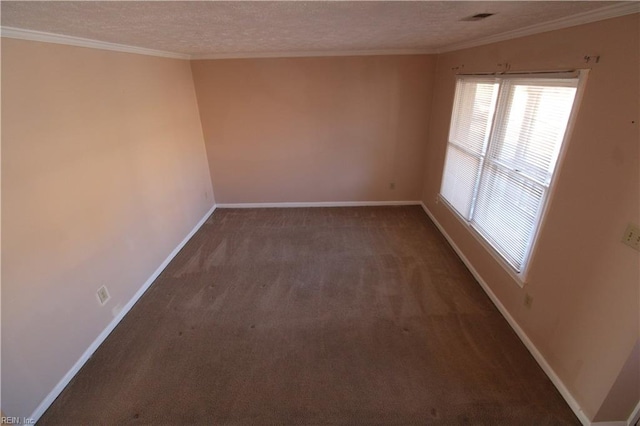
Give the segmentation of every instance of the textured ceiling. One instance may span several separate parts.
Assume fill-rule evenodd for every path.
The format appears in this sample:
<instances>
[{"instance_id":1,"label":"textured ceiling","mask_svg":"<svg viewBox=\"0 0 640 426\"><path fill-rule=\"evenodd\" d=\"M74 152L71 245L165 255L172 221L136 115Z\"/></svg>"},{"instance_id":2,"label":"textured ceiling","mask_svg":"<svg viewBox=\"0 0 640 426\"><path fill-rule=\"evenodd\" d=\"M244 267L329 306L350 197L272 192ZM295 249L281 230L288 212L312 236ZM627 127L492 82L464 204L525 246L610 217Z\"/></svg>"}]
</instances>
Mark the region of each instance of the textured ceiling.
<instances>
[{"instance_id":1,"label":"textured ceiling","mask_svg":"<svg viewBox=\"0 0 640 426\"><path fill-rule=\"evenodd\" d=\"M253 54L257 53L388 50L433 50L450 45L490 36L608 6L612 2L576 1L522 1L472 2L436 1L408 2L395 1L379 2L322 2L318 1L268 2L157 2L153 1L121 2L56 2L21 2L1 1L1 26L41 31L182 54L195 55ZM464 22L459 20L483 11L497 14L482 21Z\"/></svg>"}]
</instances>

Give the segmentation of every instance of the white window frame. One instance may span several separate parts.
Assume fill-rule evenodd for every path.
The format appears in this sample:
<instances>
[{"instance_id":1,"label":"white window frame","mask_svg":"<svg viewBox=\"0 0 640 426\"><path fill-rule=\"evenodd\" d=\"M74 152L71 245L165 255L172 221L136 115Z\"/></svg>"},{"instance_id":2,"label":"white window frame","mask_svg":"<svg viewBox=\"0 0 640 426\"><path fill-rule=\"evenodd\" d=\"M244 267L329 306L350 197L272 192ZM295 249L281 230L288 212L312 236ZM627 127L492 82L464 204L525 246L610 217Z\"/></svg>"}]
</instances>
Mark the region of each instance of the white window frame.
<instances>
[{"instance_id":1,"label":"white window frame","mask_svg":"<svg viewBox=\"0 0 640 426\"><path fill-rule=\"evenodd\" d=\"M574 126L582 100L589 69L582 69L564 72L539 72L500 74L456 74L456 88L458 79L466 77L490 78L492 77L504 79L513 78L578 78L574 101L565 132L559 151L554 170L541 202L541 207L520 271L516 270L490 242L464 217L453 207L441 193L442 188L439 189L436 202L441 202L445 205L470 233L514 280L522 288L527 282L529 268L536 254L538 238L541 230L544 226L548 211L554 195L558 176L561 172L563 162L573 132ZM498 109L502 88L499 91L493 118L490 124L491 133L487 136L490 140L493 136L493 129L496 117L505 112ZM449 150L451 126L454 119L452 106L445 153ZM444 177L444 168L445 162L443 157L441 179Z\"/></svg>"}]
</instances>

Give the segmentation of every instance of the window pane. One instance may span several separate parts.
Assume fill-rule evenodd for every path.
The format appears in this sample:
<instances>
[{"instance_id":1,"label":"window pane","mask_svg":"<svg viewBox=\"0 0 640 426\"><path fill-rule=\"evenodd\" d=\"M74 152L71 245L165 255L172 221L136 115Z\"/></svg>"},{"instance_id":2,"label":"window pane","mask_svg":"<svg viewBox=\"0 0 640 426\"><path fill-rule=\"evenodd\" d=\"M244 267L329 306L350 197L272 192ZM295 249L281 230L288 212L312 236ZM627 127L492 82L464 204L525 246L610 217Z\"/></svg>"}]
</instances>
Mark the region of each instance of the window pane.
<instances>
[{"instance_id":1,"label":"window pane","mask_svg":"<svg viewBox=\"0 0 640 426\"><path fill-rule=\"evenodd\" d=\"M489 133L497 96L498 86L494 79L460 79L457 83L449 141L475 154L483 154Z\"/></svg>"},{"instance_id":2,"label":"window pane","mask_svg":"<svg viewBox=\"0 0 640 426\"><path fill-rule=\"evenodd\" d=\"M503 91L506 101L503 114L496 124L496 128L488 155L494 160L511 169L518 171L548 186L564 136L576 91L577 79L565 80L521 80L517 79L503 82Z\"/></svg>"},{"instance_id":3,"label":"window pane","mask_svg":"<svg viewBox=\"0 0 640 426\"><path fill-rule=\"evenodd\" d=\"M515 173L495 165L489 165L484 168L479 188L472 222L478 230L505 258L519 272L524 262L530 240L535 227L545 188Z\"/></svg>"},{"instance_id":4,"label":"window pane","mask_svg":"<svg viewBox=\"0 0 640 426\"><path fill-rule=\"evenodd\" d=\"M445 199L465 218L469 220L469 214L473 192L478 174L480 161L477 157L463 151L453 145L449 144L446 157L441 192Z\"/></svg>"}]
</instances>

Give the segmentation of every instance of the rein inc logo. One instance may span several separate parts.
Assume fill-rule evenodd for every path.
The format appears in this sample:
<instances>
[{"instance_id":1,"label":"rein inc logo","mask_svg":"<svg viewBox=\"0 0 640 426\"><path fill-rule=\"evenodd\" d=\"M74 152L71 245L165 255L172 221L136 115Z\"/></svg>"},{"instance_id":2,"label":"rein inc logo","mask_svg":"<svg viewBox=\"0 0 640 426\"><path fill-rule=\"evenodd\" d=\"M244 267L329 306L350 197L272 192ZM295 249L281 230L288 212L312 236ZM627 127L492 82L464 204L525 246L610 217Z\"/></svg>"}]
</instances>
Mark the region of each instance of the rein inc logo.
<instances>
[{"instance_id":1,"label":"rein inc logo","mask_svg":"<svg viewBox=\"0 0 640 426\"><path fill-rule=\"evenodd\" d=\"M0 417L0 425L31 425L36 423L35 419L27 417L17 417L4 416Z\"/></svg>"}]
</instances>

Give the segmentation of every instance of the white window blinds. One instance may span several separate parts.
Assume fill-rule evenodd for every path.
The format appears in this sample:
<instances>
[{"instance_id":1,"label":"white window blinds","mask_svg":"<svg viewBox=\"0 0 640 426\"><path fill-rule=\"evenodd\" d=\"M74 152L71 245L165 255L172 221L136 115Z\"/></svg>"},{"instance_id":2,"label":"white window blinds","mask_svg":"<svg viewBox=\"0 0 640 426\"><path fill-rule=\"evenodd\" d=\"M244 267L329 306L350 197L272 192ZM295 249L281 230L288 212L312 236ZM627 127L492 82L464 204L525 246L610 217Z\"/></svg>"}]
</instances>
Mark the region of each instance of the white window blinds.
<instances>
[{"instance_id":1,"label":"white window blinds","mask_svg":"<svg viewBox=\"0 0 640 426\"><path fill-rule=\"evenodd\" d=\"M521 272L527 260L572 110L578 81L577 77L565 78L513 77L458 77L452 119L440 195L517 271Z\"/></svg>"}]
</instances>

